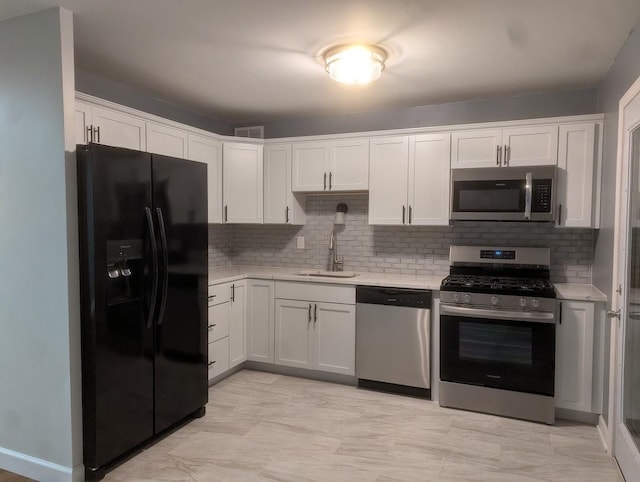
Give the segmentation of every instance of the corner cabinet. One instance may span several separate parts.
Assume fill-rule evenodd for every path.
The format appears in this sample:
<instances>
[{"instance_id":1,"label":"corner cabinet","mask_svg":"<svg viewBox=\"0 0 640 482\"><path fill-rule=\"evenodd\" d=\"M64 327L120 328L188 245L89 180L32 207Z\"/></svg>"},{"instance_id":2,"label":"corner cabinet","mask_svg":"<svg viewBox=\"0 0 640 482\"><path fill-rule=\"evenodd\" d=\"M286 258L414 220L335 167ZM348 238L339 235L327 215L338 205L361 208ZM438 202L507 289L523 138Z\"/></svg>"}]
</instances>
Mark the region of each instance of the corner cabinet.
<instances>
[{"instance_id":1,"label":"corner cabinet","mask_svg":"<svg viewBox=\"0 0 640 482\"><path fill-rule=\"evenodd\" d=\"M229 142L223 142L223 223L263 223L263 146L254 144Z\"/></svg>"},{"instance_id":2,"label":"corner cabinet","mask_svg":"<svg viewBox=\"0 0 640 482\"><path fill-rule=\"evenodd\" d=\"M230 283L229 333L229 367L232 368L243 362L247 359L246 343L247 331L246 300L246 283L243 281Z\"/></svg>"},{"instance_id":3,"label":"corner cabinet","mask_svg":"<svg viewBox=\"0 0 640 482\"><path fill-rule=\"evenodd\" d=\"M305 220L304 204L305 200L301 195L293 193L291 187L292 159L292 144L266 144L264 148L264 224L304 224Z\"/></svg>"},{"instance_id":4,"label":"corner cabinet","mask_svg":"<svg viewBox=\"0 0 640 482\"><path fill-rule=\"evenodd\" d=\"M559 131L559 141L557 183L557 227L566 227L599 228L600 200L600 153L602 124L595 123L560 124Z\"/></svg>"},{"instance_id":5,"label":"corner cabinet","mask_svg":"<svg viewBox=\"0 0 640 482\"><path fill-rule=\"evenodd\" d=\"M292 192L315 192L366 191L368 187L369 138L346 138L326 141L302 142L292 143Z\"/></svg>"},{"instance_id":6,"label":"corner cabinet","mask_svg":"<svg viewBox=\"0 0 640 482\"><path fill-rule=\"evenodd\" d=\"M451 169L486 167L557 165L558 156L558 125L540 125L538 126L506 127L502 129L482 129L453 132L452 137Z\"/></svg>"},{"instance_id":7,"label":"corner cabinet","mask_svg":"<svg viewBox=\"0 0 640 482\"><path fill-rule=\"evenodd\" d=\"M249 360L267 363L274 363L274 348L275 344L274 339L275 330L274 325L274 281L268 280L259 280L249 279L247 284L247 359Z\"/></svg>"},{"instance_id":8,"label":"corner cabinet","mask_svg":"<svg viewBox=\"0 0 640 482\"><path fill-rule=\"evenodd\" d=\"M207 164L208 208L208 223L222 223L223 204L222 193L222 143L214 138L188 133L188 147L189 159L195 161L202 162Z\"/></svg>"},{"instance_id":9,"label":"corner cabinet","mask_svg":"<svg viewBox=\"0 0 640 482\"><path fill-rule=\"evenodd\" d=\"M556 366L555 389L555 407L585 412L598 411L599 407L592 407L594 375L594 352L597 352L594 344L595 316L595 308L593 302L558 300L558 320L556 324Z\"/></svg>"},{"instance_id":10,"label":"corner cabinet","mask_svg":"<svg viewBox=\"0 0 640 482\"><path fill-rule=\"evenodd\" d=\"M450 162L451 138L449 133L372 138L370 150L369 224L406 225L449 225Z\"/></svg>"}]
</instances>

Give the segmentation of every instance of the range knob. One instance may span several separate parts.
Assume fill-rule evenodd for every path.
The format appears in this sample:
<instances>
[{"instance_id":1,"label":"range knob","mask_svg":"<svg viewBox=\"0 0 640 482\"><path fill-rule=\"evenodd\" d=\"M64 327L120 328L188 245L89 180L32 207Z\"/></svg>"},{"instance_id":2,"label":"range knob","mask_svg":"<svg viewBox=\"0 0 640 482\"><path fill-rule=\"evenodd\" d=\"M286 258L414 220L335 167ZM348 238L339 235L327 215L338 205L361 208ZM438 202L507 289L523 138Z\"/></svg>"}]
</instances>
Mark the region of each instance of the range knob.
<instances>
[{"instance_id":1,"label":"range knob","mask_svg":"<svg viewBox=\"0 0 640 482\"><path fill-rule=\"evenodd\" d=\"M531 300L531 304L533 308L538 308L539 306L539 300L538 300L534 298L534 299Z\"/></svg>"},{"instance_id":2,"label":"range knob","mask_svg":"<svg viewBox=\"0 0 640 482\"><path fill-rule=\"evenodd\" d=\"M499 298L496 296L492 296L490 301L493 306L497 305L499 301Z\"/></svg>"},{"instance_id":3,"label":"range knob","mask_svg":"<svg viewBox=\"0 0 640 482\"><path fill-rule=\"evenodd\" d=\"M519 303L521 307L525 307L527 306L527 302L526 298L521 298L519 301Z\"/></svg>"},{"instance_id":4,"label":"range knob","mask_svg":"<svg viewBox=\"0 0 640 482\"><path fill-rule=\"evenodd\" d=\"M465 294L463 297L464 304L465 303L470 303L471 301L471 295L469 294Z\"/></svg>"}]
</instances>

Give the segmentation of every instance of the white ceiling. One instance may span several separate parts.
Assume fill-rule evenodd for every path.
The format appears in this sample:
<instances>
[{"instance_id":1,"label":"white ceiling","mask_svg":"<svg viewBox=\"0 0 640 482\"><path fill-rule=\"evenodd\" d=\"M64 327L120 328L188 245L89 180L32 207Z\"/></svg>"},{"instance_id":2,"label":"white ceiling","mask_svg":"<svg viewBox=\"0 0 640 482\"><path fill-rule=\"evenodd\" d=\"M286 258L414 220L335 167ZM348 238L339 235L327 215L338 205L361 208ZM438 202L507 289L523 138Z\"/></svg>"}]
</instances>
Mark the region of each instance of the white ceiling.
<instances>
[{"instance_id":1,"label":"white ceiling","mask_svg":"<svg viewBox=\"0 0 640 482\"><path fill-rule=\"evenodd\" d=\"M598 86L640 16L640 0L120 0L1 0L0 20L57 4L74 12L76 67L146 91L158 97L232 123L265 121L270 119L367 111L384 108L412 106L504 95ZM332 82L324 71L319 55L328 46L351 41L378 43L391 53L382 79L368 86L347 86Z\"/></svg>"}]
</instances>

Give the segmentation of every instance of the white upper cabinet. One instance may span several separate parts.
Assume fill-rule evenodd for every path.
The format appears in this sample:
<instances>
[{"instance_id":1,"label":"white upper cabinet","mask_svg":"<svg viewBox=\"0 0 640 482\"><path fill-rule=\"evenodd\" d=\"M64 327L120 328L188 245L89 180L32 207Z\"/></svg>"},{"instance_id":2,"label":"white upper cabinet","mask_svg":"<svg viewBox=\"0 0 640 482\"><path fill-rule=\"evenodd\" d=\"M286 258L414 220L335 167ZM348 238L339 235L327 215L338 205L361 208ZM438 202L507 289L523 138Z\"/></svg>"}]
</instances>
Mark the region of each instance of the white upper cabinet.
<instances>
[{"instance_id":1,"label":"white upper cabinet","mask_svg":"<svg viewBox=\"0 0 640 482\"><path fill-rule=\"evenodd\" d=\"M292 158L292 149L291 144L267 144L264 148L264 224L304 224L305 219L304 206L304 198L299 195L294 195L291 188Z\"/></svg>"},{"instance_id":2,"label":"white upper cabinet","mask_svg":"<svg viewBox=\"0 0 640 482\"><path fill-rule=\"evenodd\" d=\"M369 201L369 224L418 225L445 225L449 224L450 159L451 141L448 133L395 137L371 138Z\"/></svg>"},{"instance_id":3,"label":"white upper cabinet","mask_svg":"<svg viewBox=\"0 0 640 482\"><path fill-rule=\"evenodd\" d=\"M111 109L105 108L80 101L76 101L75 116L76 143L83 144L93 142L113 146L145 151L146 147L145 120L135 116Z\"/></svg>"},{"instance_id":4,"label":"white upper cabinet","mask_svg":"<svg viewBox=\"0 0 640 482\"><path fill-rule=\"evenodd\" d=\"M483 129L453 132L452 139L451 168L501 167L522 166L556 165L558 158L558 125L541 125L539 126L507 127L503 129Z\"/></svg>"},{"instance_id":5,"label":"white upper cabinet","mask_svg":"<svg viewBox=\"0 0 640 482\"><path fill-rule=\"evenodd\" d=\"M221 223L223 211L222 194L222 146L220 142L214 138L207 137L189 133L188 138L188 159L195 161L207 163L208 208L208 223Z\"/></svg>"},{"instance_id":6,"label":"white upper cabinet","mask_svg":"<svg viewBox=\"0 0 640 482\"><path fill-rule=\"evenodd\" d=\"M594 194L598 192L596 169L596 123L583 123L579 124L560 125L557 181L557 227L599 227L597 221L599 209Z\"/></svg>"},{"instance_id":7,"label":"white upper cabinet","mask_svg":"<svg viewBox=\"0 0 640 482\"><path fill-rule=\"evenodd\" d=\"M230 223L263 223L263 146L245 143L225 142L223 146L223 222Z\"/></svg>"},{"instance_id":8,"label":"white upper cabinet","mask_svg":"<svg viewBox=\"0 0 640 482\"><path fill-rule=\"evenodd\" d=\"M412 225L449 225L450 169L450 133L440 134L417 135L409 137L409 151L408 202L409 206L408 223Z\"/></svg>"},{"instance_id":9,"label":"white upper cabinet","mask_svg":"<svg viewBox=\"0 0 640 482\"><path fill-rule=\"evenodd\" d=\"M169 126L146 121L146 147L148 152L178 158L187 158L188 144L188 133L184 130Z\"/></svg>"},{"instance_id":10,"label":"white upper cabinet","mask_svg":"<svg viewBox=\"0 0 640 482\"><path fill-rule=\"evenodd\" d=\"M292 192L351 191L367 190L368 184L369 138L349 138L323 141L294 143L292 154Z\"/></svg>"}]
</instances>

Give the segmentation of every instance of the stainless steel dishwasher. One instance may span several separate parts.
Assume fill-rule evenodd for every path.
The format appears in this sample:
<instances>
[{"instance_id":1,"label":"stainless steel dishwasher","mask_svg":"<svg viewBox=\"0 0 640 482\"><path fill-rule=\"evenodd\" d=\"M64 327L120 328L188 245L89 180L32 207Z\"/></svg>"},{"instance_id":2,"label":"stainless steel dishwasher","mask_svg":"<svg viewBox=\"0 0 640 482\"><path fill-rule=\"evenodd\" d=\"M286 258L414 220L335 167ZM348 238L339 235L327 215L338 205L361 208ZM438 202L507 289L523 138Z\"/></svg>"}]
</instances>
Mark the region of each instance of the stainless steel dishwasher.
<instances>
[{"instance_id":1,"label":"stainless steel dishwasher","mask_svg":"<svg viewBox=\"0 0 640 482\"><path fill-rule=\"evenodd\" d=\"M430 333L431 291L425 290L356 286L356 373L359 387L391 391L430 398Z\"/></svg>"}]
</instances>

